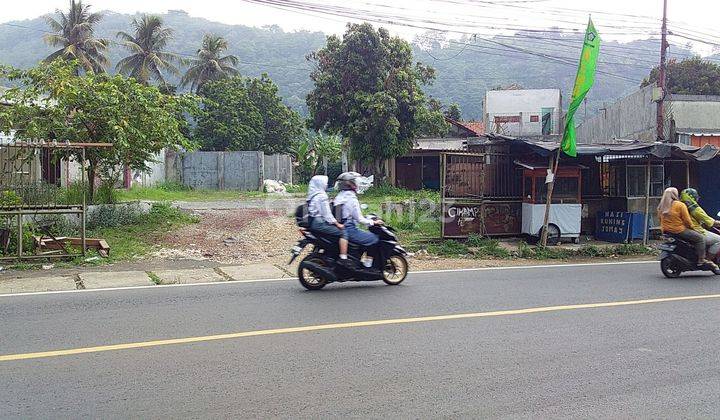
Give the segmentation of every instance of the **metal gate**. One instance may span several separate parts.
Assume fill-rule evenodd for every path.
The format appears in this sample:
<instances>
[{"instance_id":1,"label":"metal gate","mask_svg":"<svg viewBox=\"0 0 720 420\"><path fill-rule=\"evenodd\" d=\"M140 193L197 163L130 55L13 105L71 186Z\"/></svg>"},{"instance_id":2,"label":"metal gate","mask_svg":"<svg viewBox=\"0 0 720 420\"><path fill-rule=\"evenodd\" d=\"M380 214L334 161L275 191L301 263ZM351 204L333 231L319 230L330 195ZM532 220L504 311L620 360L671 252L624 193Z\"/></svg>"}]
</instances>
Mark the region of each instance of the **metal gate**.
<instances>
[{"instance_id":1,"label":"metal gate","mask_svg":"<svg viewBox=\"0 0 720 420\"><path fill-rule=\"evenodd\" d=\"M442 237L447 238L467 238L471 233L486 236L519 234L521 230L521 179L520 172L508 154L496 153L442 153L441 158L441 177Z\"/></svg>"}]
</instances>

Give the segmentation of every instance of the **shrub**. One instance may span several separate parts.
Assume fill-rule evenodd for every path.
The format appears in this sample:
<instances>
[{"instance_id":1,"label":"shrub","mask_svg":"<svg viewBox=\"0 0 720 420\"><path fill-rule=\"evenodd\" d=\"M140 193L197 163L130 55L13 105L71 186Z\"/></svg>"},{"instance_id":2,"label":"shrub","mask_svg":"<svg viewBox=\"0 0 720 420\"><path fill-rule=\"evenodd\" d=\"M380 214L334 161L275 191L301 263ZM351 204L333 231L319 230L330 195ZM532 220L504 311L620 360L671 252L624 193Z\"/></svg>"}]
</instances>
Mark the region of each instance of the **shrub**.
<instances>
[{"instance_id":1,"label":"shrub","mask_svg":"<svg viewBox=\"0 0 720 420\"><path fill-rule=\"evenodd\" d=\"M190 214L170 205L170 204L166 202L154 203L151 208L146 219L147 223L154 224L165 224L188 223L199 223L199 217L195 215Z\"/></svg>"},{"instance_id":2,"label":"shrub","mask_svg":"<svg viewBox=\"0 0 720 420\"><path fill-rule=\"evenodd\" d=\"M86 228L91 229L114 227L124 226L134 224L140 222L144 215L139 206L140 205L99 205L92 211L88 213L86 221Z\"/></svg>"},{"instance_id":3,"label":"shrub","mask_svg":"<svg viewBox=\"0 0 720 420\"><path fill-rule=\"evenodd\" d=\"M0 192L0 207L9 207L18 206L22 204L23 200L21 196L14 191L10 190L7 190Z\"/></svg>"}]
</instances>

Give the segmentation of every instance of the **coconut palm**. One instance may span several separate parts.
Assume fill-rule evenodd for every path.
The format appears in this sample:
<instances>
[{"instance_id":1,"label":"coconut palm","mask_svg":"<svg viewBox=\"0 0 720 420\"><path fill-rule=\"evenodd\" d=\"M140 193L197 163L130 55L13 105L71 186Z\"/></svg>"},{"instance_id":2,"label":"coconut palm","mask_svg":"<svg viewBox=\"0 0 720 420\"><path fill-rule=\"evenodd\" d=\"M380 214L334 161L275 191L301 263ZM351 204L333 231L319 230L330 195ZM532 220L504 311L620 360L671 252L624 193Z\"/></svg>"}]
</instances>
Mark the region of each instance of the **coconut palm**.
<instances>
[{"instance_id":1,"label":"coconut palm","mask_svg":"<svg viewBox=\"0 0 720 420\"><path fill-rule=\"evenodd\" d=\"M173 29L163 26L162 20L159 16L143 15L138 19L133 19L132 24L134 31L133 35L121 31L116 34L122 44L131 54L117 63L116 68L120 73L133 77L141 83L148 85L151 78L157 79L162 85L166 85L165 74L179 75L178 69L172 64L180 59L176 54L163 51L173 36Z\"/></svg>"},{"instance_id":2,"label":"coconut palm","mask_svg":"<svg viewBox=\"0 0 720 420\"><path fill-rule=\"evenodd\" d=\"M110 41L94 37L94 26L99 23L103 16L99 13L89 13L90 5L83 5L82 1L71 0L70 8L67 13L56 9L56 17L47 16L46 21L54 33L44 36L45 42L54 47L61 47L44 60L48 62L60 58L71 60L77 60L82 68L87 72L104 72L108 60L105 54Z\"/></svg>"},{"instance_id":3,"label":"coconut palm","mask_svg":"<svg viewBox=\"0 0 720 420\"><path fill-rule=\"evenodd\" d=\"M204 84L208 82L239 74L239 71L235 68L239 61L237 57L232 55L221 56L223 52L227 50L228 44L226 40L220 36L209 34L204 35L202 47L197 52L197 58L190 60L190 66L181 80L181 86L191 85L191 90L199 93Z\"/></svg>"}]
</instances>

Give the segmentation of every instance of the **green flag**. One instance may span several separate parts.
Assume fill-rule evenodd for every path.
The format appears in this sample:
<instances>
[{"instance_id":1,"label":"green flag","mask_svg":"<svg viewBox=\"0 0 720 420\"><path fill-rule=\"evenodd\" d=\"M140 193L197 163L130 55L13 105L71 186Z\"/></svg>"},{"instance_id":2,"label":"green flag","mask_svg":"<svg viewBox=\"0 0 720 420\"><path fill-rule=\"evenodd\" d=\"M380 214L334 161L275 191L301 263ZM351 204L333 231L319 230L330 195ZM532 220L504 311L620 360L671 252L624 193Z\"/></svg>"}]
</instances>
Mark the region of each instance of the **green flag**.
<instances>
[{"instance_id":1,"label":"green flag","mask_svg":"<svg viewBox=\"0 0 720 420\"><path fill-rule=\"evenodd\" d=\"M579 65L577 73L571 101L566 117L565 128L561 145L562 151L569 156L576 157L576 140L574 120L574 114L581 104L594 82L595 78L596 65L600 47L600 38L595 28L591 19L588 23Z\"/></svg>"}]
</instances>

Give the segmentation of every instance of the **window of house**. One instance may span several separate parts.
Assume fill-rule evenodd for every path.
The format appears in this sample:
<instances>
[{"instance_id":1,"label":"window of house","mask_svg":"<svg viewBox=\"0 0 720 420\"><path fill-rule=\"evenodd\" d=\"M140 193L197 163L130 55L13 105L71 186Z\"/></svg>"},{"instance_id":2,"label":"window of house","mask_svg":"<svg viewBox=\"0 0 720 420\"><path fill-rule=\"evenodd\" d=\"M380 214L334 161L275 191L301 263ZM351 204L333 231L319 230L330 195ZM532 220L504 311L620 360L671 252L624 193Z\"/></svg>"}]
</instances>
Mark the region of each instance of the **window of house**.
<instances>
[{"instance_id":1,"label":"window of house","mask_svg":"<svg viewBox=\"0 0 720 420\"><path fill-rule=\"evenodd\" d=\"M542 135L549 135L553 134L554 129L553 122L553 118L554 108L542 108L541 112L542 114Z\"/></svg>"},{"instance_id":2,"label":"window of house","mask_svg":"<svg viewBox=\"0 0 720 420\"><path fill-rule=\"evenodd\" d=\"M646 194L646 175L647 167L638 165L636 166L627 166L627 197L644 197ZM650 169L650 196L654 197L658 197L662 196L664 185L664 167L661 165L652 165Z\"/></svg>"},{"instance_id":3,"label":"window of house","mask_svg":"<svg viewBox=\"0 0 720 420\"><path fill-rule=\"evenodd\" d=\"M530 122L539 122L539 116L537 115L531 115L530 118Z\"/></svg>"}]
</instances>

